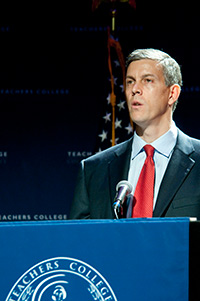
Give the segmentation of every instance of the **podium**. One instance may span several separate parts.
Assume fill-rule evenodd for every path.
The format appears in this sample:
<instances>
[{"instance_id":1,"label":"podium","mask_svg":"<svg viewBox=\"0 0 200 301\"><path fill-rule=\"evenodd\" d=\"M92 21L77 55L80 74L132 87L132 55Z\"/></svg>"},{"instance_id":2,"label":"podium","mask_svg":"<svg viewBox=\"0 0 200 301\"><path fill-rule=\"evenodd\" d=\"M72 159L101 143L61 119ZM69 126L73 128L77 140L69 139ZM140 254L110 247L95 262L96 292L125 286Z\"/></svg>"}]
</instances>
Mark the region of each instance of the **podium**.
<instances>
[{"instance_id":1,"label":"podium","mask_svg":"<svg viewBox=\"0 0 200 301\"><path fill-rule=\"evenodd\" d=\"M48 301L52 300L81 301L97 300L104 301L126 301L130 300L137 301L151 300L156 301L188 300L189 292L189 218L173 218L159 219L148 219L95 220L40 222L17 222L0 224L0 239L1 243L0 256L1 265L0 300L11 301Z\"/></svg>"}]
</instances>

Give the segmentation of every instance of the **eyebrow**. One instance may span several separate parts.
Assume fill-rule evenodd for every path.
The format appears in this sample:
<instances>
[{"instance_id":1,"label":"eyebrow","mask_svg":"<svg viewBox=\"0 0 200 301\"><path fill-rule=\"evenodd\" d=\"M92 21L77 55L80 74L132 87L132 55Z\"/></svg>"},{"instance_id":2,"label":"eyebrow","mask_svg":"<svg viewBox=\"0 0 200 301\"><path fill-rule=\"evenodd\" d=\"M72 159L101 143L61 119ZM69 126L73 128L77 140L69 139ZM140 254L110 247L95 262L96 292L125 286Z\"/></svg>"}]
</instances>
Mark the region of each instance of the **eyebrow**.
<instances>
[{"instance_id":1,"label":"eyebrow","mask_svg":"<svg viewBox=\"0 0 200 301\"><path fill-rule=\"evenodd\" d=\"M149 73L147 74L142 75L142 78L151 77L157 78L157 76L153 74Z\"/></svg>"},{"instance_id":2,"label":"eyebrow","mask_svg":"<svg viewBox=\"0 0 200 301\"><path fill-rule=\"evenodd\" d=\"M157 78L157 76L153 74L149 73L142 75L141 78L152 77ZM135 79L132 75L127 75L126 78L128 78Z\"/></svg>"}]
</instances>

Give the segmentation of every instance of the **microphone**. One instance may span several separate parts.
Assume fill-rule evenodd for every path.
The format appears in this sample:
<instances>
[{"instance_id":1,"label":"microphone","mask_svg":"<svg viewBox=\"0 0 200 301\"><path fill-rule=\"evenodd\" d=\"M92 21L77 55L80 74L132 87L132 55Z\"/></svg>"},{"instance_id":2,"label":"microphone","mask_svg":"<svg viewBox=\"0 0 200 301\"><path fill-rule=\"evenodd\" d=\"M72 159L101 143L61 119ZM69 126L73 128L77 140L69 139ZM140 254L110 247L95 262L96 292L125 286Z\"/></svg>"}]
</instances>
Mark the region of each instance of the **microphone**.
<instances>
[{"instance_id":1,"label":"microphone","mask_svg":"<svg viewBox=\"0 0 200 301\"><path fill-rule=\"evenodd\" d=\"M123 180L119 182L116 187L116 195L114 200L113 207L115 211L120 208L123 204L127 196L128 195L130 194L132 190L132 186L128 181L124 180Z\"/></svg>"}]
</instances>

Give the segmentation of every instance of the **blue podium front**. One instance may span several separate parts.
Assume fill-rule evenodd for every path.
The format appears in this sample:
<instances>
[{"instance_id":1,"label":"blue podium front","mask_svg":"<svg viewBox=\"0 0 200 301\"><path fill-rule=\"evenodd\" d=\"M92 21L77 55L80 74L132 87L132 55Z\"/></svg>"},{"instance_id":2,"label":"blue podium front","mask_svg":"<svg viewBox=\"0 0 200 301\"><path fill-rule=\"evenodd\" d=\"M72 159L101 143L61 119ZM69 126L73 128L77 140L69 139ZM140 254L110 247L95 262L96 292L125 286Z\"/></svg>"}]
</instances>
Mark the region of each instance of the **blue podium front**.
<instances>
[{"instance_id":1,"label":"blue podium front","mask_svg":"<svg viewBox=\"0 0 200 301\"><path fill-rule=\"evenodd\" d=\"M188 277L189 261L189 219L185 218L175 219L147 219L97 220L54 222L0 223L0 239L1 243L0 256L1 267L0 300L13 301L41 301L60 300L73 301L80 300L84 301L95 300L105 301L116 300L120 301L137 300L141 301L146 300L168 300L188 300L188 291L189 281Z\"/></svg>"}]
</instances>

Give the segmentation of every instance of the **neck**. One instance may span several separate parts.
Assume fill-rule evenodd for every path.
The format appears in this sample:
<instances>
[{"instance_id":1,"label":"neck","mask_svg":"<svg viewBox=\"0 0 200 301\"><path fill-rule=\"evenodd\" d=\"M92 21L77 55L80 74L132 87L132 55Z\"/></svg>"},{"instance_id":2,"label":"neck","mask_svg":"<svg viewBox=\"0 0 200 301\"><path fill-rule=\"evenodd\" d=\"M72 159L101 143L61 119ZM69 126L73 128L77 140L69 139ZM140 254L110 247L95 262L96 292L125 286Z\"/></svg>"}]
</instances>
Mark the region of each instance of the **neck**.
<instances>
[{"instance_id":1,"label":"neck","mask_svg":"<svg viewBox=\"0 0 200 301\"><path fill-rule=\"evenodd\" d=\"M136 125L136 133L147 143L151 143L163 135L170 129L172 124L172 120L169 121L169 122L165 124L165 126L159 124L151 126L152 125L145 127L141 127L138 125Z\"/></svg>"}]
</instances>

